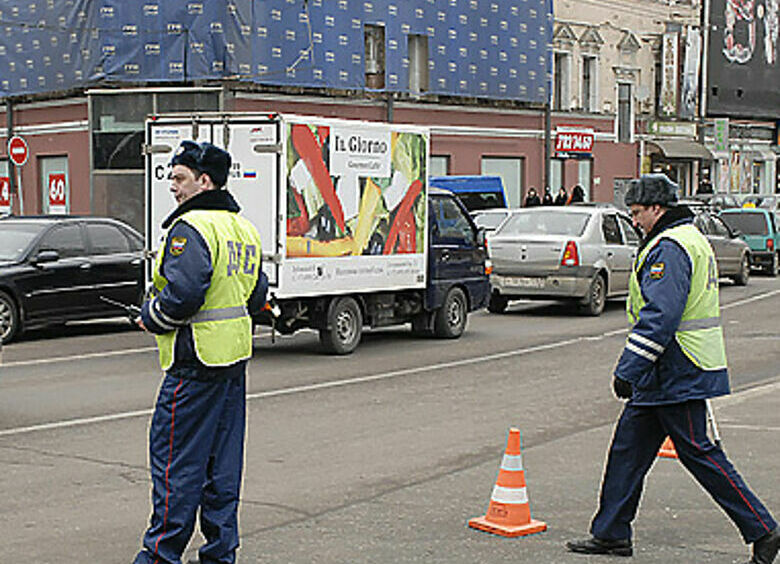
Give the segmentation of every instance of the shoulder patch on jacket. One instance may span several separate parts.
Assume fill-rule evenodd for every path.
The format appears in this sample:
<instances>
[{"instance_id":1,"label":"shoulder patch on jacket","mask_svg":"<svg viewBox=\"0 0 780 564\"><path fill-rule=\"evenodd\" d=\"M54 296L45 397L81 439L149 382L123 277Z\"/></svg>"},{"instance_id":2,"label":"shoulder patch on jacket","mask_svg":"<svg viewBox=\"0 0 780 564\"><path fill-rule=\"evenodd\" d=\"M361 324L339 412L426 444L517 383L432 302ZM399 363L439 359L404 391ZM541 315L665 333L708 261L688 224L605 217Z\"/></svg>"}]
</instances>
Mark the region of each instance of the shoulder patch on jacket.
<instances>
[{"instance_id":1,"label":"shoulder patch on jacket","mask_svg":"<svg viewBox=\"0 0 780 564\"><path fill-rule=\"evenodd\" d=\"M187 237L173 237L171 241L170 250L171 255L177 256L181 255L184 251L187 241Z\"/></svg>"},{"instance_id":2,"label":"shoulder patch on jacket","mask_svg":"<svg viewBox=\"0 0 780 564\"><path fill-rule=\"evenodd\" d=\"M665 263L661 262L656 262L658 263L653 263L650 267L649 272L650 278L656 280L660 279L664 276L665 272Z\"/></svg>"}]
</instances>

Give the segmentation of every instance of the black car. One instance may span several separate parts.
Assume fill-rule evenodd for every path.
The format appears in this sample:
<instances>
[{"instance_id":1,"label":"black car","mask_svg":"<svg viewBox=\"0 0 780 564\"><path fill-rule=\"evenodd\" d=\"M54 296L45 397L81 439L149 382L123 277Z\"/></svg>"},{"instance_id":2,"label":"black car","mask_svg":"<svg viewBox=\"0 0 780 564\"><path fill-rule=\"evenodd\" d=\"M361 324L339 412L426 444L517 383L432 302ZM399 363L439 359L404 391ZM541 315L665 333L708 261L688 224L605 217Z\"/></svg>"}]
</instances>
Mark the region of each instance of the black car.
<instances>
[{"instance_id":1,"label":"black car","mask_svg":"<svg viewBox=\"0 0 780 564\"><path fill-rule=\"evenodd\" d=\"M103 301L102 297L129 304L138 304L143 296L143 238L139 233L124 223L109 218L65 216L11 216L0 219L0 337L3 342L8 342L25 330L49 324L122 315L122 310Z\"/></svg>"}]
</instances>

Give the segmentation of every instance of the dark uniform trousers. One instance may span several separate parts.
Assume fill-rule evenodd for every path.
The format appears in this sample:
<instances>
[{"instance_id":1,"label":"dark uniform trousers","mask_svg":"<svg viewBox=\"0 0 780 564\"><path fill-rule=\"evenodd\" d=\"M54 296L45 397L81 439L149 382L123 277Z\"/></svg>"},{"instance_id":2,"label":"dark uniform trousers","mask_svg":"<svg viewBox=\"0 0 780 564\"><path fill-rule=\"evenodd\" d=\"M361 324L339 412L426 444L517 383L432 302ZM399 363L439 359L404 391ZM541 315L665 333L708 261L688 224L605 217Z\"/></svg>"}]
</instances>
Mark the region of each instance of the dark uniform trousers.
<instances>
[{"instance_id":1,"label":"dark uniform trousers","mask_svg":"<svg viewBox=\"0 0 780 564\"><path fill-rule=\"evenodd\" d=\"M201 374L195 368L170 371L164 375L150 429L150 462L153 485L152 491L153 509L150 526L144 535L142 551L136 557L135 564L178 564L194 530L196 514L200 507L200 528L207 542L199 551L200 562L207 564L229 564L235 562L235 551L239 544L237 513L240 492L245 426L245 377L243 369L238 375L225 378L198 379Z\"/></svg>"},{"instance_id":2,"label":"dark uniform trousers","mask_svg":"<svg viewBox=\"0 0 780 564\"><path fill-rule=\"evenodd\" d=\"M653 406L626 405L617 424L610 449L602 485L599 509L592 521L591 532L595 537L607 540L630 539L632 535L631 524L636 514L646 474L656 459L659 450L667 435L671 437L680 461L736 524L746 543L752 543L774 529L777 524L764 506L748 487L721 449L710 441L706 432L706 405L704 400L692 400L681 403Z\"/></svg>"}]
</instances>

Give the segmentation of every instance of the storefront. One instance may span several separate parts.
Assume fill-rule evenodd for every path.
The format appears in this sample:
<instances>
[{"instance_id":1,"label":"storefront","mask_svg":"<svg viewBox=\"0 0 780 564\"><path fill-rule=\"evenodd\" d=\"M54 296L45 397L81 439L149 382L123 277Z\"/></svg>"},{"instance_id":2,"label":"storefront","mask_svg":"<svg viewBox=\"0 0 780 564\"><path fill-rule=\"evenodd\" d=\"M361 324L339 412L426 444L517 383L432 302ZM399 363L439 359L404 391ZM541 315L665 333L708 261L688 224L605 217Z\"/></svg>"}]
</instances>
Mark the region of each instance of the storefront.
<instances>
[{"instance_id":1,"label":"storefront","mask_svg":"<svg viewBox=\"0 0 780 564\"><path fill-rule=\"evenodd\" d=\"M665 173L668 177L679 185L683 196L689 196L698 192L701 184L709 182L711 165L714 158L713 154L707 147L696 140L697 132L696 124L688 122L651 122L648 127L649 134L645 139L643 157L643 172Z\"/></svg>"}]
</instances>

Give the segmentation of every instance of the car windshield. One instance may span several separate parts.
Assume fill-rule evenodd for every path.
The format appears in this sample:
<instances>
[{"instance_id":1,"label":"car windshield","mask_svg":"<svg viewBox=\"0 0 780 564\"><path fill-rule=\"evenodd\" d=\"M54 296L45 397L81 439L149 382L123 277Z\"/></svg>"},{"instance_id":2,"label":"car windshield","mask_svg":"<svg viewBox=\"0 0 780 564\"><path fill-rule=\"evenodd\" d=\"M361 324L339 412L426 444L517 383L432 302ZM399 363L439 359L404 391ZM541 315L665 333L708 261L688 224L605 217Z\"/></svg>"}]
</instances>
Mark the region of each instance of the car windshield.
<instances>
[{"instance_id":1,"label":"car windshield","mask_svg":"<svg viewBox=\"0 0 780 564\"><path fill-rule=\"evenodd\" d=\"M481 213L476 215L474 219L476 226L482 228L493 229L497 228L504 219L507 214L503 212L497 213Z\"/></svg>"},{"instance_id":2,"label":"car windshield","mask_svg":"<svg viewBox=\"0 0 780 564\"><path fill-rule=\"evenodd\" d=\"M768 235L768 225L763 213L735 212L723 212L719 215L733 230L737 230L745 234L752 235Z\"/></svg>"},{"instance_id":3,"label":"car windshield","mask_svg":"<svg viewBox=\"0 0 780 564\"><path fill-rule=\"evenodd\" d=\"M11 222L0 222L0 260L19 260L32 241L46 226L41 224L33 223Z\"/></svg>"},{"instance_id":4,"label":"car windshield","mask_svg":"<svg viewBox=\"0 0 780 564\"><path fill-rule=\"evenodd\" d=\"M582 235L590 217L590 213L567 213L555 210L542 210L529 213L517 213L510 217L503 225L498 233L502 235L539 234L574 236Z\"/></svg>"}]
</instances>

